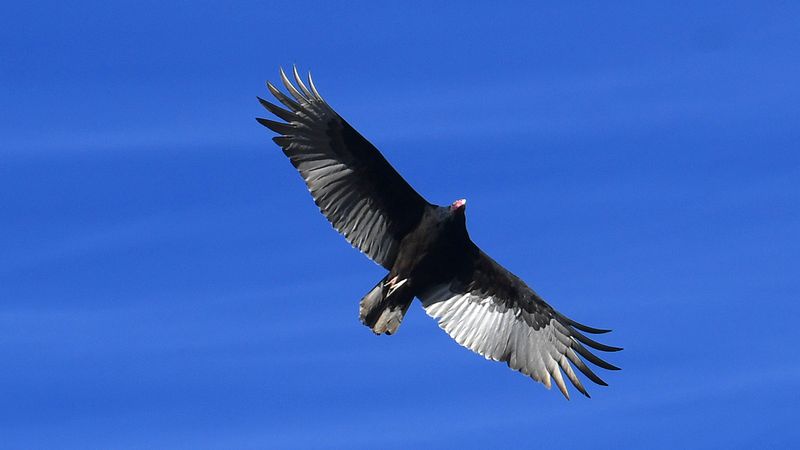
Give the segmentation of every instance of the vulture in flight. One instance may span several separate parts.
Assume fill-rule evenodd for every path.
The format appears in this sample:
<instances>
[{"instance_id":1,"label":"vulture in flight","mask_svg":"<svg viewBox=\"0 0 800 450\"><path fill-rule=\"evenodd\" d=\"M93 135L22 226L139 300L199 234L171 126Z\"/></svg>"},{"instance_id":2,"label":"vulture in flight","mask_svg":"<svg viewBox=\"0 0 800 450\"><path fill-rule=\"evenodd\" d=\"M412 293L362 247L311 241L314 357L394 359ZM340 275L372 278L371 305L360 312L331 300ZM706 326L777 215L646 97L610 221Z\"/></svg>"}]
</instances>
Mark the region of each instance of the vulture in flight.
<instances>
[{"instance_id":1,"label":"vulture in flight","mask_svg":"<svg viewBox=\"0 0 800 450\"><path fill-rule=\"evenodd\" d=\"M419 298L426 313L438 321L439 326L461 345L489 359L502 362L548 387L554 383L568 400L569 393L563 376L582 394L589 396L574 368L596 384L607 385L585 362L610 370L619 370L589 350L612 352L622 349L599 343L586 335L610 331L586 326L559 313L539 296L522 280L504 268L485 253L471 240L466 227L466 200L460 199L446 206L438 206L428 202L407 183L374 146L341 117L320 95L309 73L306 85L295 68L292 83L281 68L280 74L288 95L268 82L268 90L284 108L259 97L258 102L281 121L259 118L258 122L278 134L273 138L303 178L317 206L334 227L353 245L389 272L360 301L360 321L377 334L392 334L396 332L414 298Z\"/></svg>"}]
</instances>

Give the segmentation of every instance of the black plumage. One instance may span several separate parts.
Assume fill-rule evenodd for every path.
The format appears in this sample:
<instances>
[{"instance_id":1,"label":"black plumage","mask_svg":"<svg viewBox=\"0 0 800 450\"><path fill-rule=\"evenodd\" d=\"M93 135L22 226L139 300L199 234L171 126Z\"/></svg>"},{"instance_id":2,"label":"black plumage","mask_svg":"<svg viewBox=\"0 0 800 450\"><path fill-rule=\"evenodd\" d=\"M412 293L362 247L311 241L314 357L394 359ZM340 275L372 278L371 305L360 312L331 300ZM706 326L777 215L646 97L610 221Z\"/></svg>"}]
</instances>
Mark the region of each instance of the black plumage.
<instances>
[{"instance_id":1,"label":"black plumage","mask_svg":"<svg viewBox=\"0 0 800 450\"><path fill-rule=\"evenodd\" d=\"M520 279L505 269L478 248L469 237L465 221L466 201L458 200L447 206L436 206L426 201L396 172L379 151L333 110L320 96L309 73L307 86L294 68L294 85L281 69L280 74L289 97L268 82L269 91L287 110L259 97L260 104L284 122L258 118L258 122L280 135L273 138L302 176L316 204L336 229L353 245L390 272L361 300L360 320L378 334L395 334L414 298L419 298L427 313L438 320L440 326L460 344L490 359L505 362L511 367L550 387L552 380L568 399L569 394L561 372L583 395L589 395L574 371L573 366L596 384L607 385L585 363L583 359L601 368L618 370L585 348L609 352L622 349L601 344L581 333L600 334L609 331L586 326L567 318L556 311Z\"/></svg>"}]
</instances>

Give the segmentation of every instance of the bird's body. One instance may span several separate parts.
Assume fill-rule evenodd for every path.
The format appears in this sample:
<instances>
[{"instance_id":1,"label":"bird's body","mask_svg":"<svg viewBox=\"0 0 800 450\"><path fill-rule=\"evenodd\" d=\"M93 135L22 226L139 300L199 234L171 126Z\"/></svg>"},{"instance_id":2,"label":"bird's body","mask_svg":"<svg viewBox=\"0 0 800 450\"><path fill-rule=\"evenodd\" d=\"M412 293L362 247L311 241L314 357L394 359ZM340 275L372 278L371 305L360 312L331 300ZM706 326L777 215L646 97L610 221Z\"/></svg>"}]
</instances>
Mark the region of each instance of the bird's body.
<instances>
[{"instance_id":1,"label":"bird's body","mask_svg":"<svg viewBox=\"0 0 800 450\"><path fill-rule=\"evenodd\" d=\"M471 258L470 252L477 247L470 241L465 225L464 208L440 207L429 205L424 211L417 226L402 239L396 256L381 290L381 302L373 303L368 295L362 303L361 314L361 321L378 334L395 332L406 310L414 297L418 297L432 287L445 282L456 274L460 263L467 261ZM380 320L378 305L388 309L392 305L391 311L402 311L400 315L395 315L395 321L388 324Z\"/></svg>"},{"instance_id":2,"label":"bird's body","mask_svg":"<svg viewBox=\"0 0 800 450\"><path fill-rule=\"evenodd\" d=\"M606 385L584 362L581 357L600 367L613 370L617 368L594 355L584 346L603 351L621 350L598 343L580 332L598 334L608 332L580 324L558 313L521 280L490 258L470 239L466 226L466 200L458 200L447 206L436 206L426 201L398 174L376 149L332 109L318 93L309 75L307 87L294 69L295 87L281 70L282 80L291 98L268 83L269 90L288 110L261 99L262 105L287 123L258 118L258 122L281 135L273 138L300 173L320 210L349 242L387 270L388 274L365 295L360 304L360 320L378 334L392 334L396 332L414 298L420 298L427 314L437 319L440 326L458 342L489 359L500 361L550 387L552 380L565 396L569 396L562 374L581 392L588 395L572 366L596 383Z\"/></svg>"}]
</instances>

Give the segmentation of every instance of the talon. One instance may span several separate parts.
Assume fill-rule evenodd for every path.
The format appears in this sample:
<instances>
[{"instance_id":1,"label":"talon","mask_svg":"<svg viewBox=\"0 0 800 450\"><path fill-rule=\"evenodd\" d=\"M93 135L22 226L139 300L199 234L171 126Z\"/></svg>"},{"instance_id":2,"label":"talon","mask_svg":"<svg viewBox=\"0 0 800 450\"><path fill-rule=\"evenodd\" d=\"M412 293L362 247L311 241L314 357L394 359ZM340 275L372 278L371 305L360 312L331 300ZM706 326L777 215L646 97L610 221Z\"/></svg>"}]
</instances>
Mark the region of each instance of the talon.
<instances>
[{"instance_id":1,"label":"talon","mask_svg":"<svg viewBox=\"0 0 800 450\"><path fill-rule=\"evenodd\" d=\"M397 277L395 277L387 283L389 289L387 292L387 297L389 296L397 289L408 281L408 279L404 279L398 282L397 281Z\"/></svg>"}]
</instances>

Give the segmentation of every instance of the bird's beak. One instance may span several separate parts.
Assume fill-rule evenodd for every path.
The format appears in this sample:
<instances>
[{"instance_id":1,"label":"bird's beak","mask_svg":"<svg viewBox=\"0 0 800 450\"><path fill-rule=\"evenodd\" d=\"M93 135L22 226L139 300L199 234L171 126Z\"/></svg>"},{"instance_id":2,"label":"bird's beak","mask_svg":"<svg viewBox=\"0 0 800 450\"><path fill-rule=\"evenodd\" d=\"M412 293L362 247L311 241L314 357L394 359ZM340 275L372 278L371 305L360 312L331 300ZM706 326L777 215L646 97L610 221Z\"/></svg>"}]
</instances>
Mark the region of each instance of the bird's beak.
<instances>
[{"instance_id":1,"label":"bird's beak","mask_svg":"<svg viewBox=\"0 0 800 450\"><path fill-rule=\"evenodd\" d=\"M459 209L465 208L466 204L466 199L459 199L452 203L451 208L454 211L461 210Z\"/></svg>"}]
</instances>

